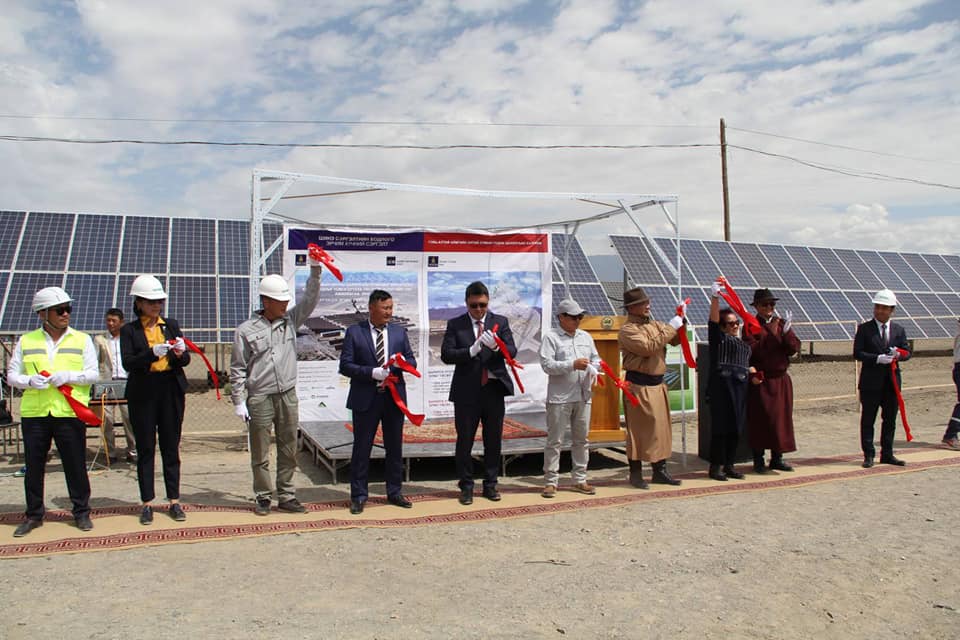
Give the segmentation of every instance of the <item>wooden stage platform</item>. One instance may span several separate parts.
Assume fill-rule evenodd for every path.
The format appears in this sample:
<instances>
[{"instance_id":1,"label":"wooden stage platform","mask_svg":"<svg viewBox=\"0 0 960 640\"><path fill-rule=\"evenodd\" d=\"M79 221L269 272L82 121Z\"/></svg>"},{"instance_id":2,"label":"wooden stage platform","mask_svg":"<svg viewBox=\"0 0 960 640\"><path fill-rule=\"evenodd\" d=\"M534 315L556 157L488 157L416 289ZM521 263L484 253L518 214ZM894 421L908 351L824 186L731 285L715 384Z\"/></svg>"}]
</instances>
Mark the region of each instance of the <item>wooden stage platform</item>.
<instances>
[{"instance_id":1,"label":"wooden stage platform","mask_svg":"<svg viewBox=\"0 0 960 640\"><path fill-rule=\"evenodd\" d=\"M331 474L333 483L338 484L338 471L349 464L352 451L353 433L345 427L343 421L329 422L300 422L298 436L300 448L310 451L316 465L326 468ZM403 453L406 481L410 480L412 461L419 458L455 457L455 442L434 443L403 443ZM522 455L542 453L546 441L545 437L506 438L502 442L502 474L506 475L507 466ZM507 417L546 432L545 413L513 414ZM587 446L591 449L616 449L625 447L625 439L599 442L592 442ZM371 459L382 459L386 456L383 448L375 444L371 453ZM482 456L483 450L482 441L476 440L473 449L474 457ZM561 445L563 451L569 451L571 444L568 435Z\"/></svg>"}]
</instances>

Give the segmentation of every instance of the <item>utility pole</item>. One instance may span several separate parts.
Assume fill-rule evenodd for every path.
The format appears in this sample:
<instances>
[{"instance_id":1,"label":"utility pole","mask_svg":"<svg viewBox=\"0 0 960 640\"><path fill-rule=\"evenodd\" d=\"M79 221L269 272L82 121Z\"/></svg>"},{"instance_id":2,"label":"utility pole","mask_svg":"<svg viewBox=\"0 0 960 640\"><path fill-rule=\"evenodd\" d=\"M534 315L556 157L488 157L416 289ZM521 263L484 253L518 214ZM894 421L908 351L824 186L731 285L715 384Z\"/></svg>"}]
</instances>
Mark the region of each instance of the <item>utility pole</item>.
<instances>
[{"instance_id":1,"label":"utility pole","mask_svg":"<svg viewBox=\"0 0 960 640\"><path fill-rule=\"evenodd\" d=\"M725 123L723 117L720 120L720 137L721 157L722 179L723 217L723 223L724 241L731 241L729 200L726 144Z\"/></svg>"}]
</instances>

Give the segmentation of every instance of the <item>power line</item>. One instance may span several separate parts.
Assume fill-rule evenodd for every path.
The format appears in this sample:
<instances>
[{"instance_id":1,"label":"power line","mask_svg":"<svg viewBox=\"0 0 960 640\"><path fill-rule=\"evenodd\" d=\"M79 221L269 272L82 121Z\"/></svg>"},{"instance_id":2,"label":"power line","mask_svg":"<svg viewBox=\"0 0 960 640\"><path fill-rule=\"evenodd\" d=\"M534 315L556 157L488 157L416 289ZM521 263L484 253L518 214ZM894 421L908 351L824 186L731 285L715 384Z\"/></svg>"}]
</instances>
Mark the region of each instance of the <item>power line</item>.
<instances>
[{"instance_id":1,"label":"power line","mask_svg":"<svg viewBox=\"0 0 960 640\"><path fill-rule=\"evenodd\" d=\"M875 155L924 162L942 164L960 164L960 162L922 158L850 146L813 140L785 135L731 126L727 125L727 129L732 130L775 138L800 142L832 148L867 153Z\"/></svg>"}]
</instances>

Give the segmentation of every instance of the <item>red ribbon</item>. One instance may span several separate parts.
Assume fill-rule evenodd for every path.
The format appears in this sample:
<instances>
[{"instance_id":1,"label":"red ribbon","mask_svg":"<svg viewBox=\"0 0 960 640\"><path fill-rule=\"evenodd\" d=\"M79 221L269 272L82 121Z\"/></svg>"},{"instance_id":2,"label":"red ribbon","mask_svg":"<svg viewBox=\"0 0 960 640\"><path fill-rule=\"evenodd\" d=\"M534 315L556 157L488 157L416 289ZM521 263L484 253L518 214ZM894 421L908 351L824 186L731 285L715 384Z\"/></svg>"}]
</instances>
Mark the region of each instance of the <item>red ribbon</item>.
<instances>
[{"instance_id":1,"label":"red ribbon","mask_svg":"<svg viewBox=\"0 0 960 640\"><path fill-rule=\"evenodd\" d=\"M397 406L408 419L416 426L421 426L425 418L425 415L419 414L413 414L406 405L402 399L395 385L399 380L396 375L390 374L383 382L383 386L389 390L394 401Z\"/></svg>"},{"instance_id":2,"label":"red ribbon","mask_svg":"<svg viewBox=\"0 0 960 640\"><path fill-rule=\"evenodd\" d=\"M343 276L339 269L333 265L334 259L326 251L316 244L312 243L308 243L308 251L309 257L324 264L327 268L339 281L343 282Z\"/></svg>"},{"instance_id":3,"label":"red ribbon","mask_svg":"<svg viewBox=\"0 0 960 640\"><path fill-rule=\"evenodd\" d=\"M759 322L754 315L747 310L736 292L724 276L719 276L717 280L725 286L726 294L722 290L718 293L727 303L734 312L741 317L744 323L744 328L746 332L752 335L757 335L761 333L762 329Z\"/></svg>"},{"instance_id":4,"label":"red ribbon","mask_svg":"<svg viewBox=\"0 0 960 640\"><path fill-rule=\"evenodd\" d=\"M87 406L72 396L73 387L67 384L56 387L63 395L74 412L77 418L89 426L97 426L101 424L101 419ZM50 373L44 370L39 373L45 377L50 377Z\"/></svg>"},{"instance_id":5,"label":"red ribbon","mask_svg":"<svg viewBox=\"0 0 960 640\"><path fill-rule=\"evenodd\" d=\"M639 399L632 393L628 382L618 377L605 361L601 360L600 365L605 374L610 377L614 384L620 389L621 389L625 396L633 406L639 406Z\"/></svg>"},{"instance_id":6,"label":"red ribbon","mask_svg":"<svg viewBox=\"0 0 960 640\"><path fill-rule=\"evenodd\" d=\"M493 337L506 363L510 366L512 374L522 395L525 391L523 386L516 369L523 369L523 365L516 361L510 354L505 343L497 334L499 324L495 324L492 330Z\"/></svg>"},{"instance_id":7,"label":"red ribbon","mask_svg":"<svg viewBox=\"0 0 960 640\"><path fill-rule=\"evenodd\" d=\"M193 342L186 338L182 338L184 343L187 348L200 356L205 364L215 388L217 400L221 399L220 387L217 373L201 348ZM172 345L176 343L175 339L167 341Z\"/></svg>"},{"instance_id":8,"label":"red ribbon","mask_svg":"<svg viewBox=\"0 0 960 640\"><path fill-rule=\"evenodd\" d=\"M400 352L398 352L388 360L386 367L395 366L406 372L418 377L422 377L420 372L411 364L404 357Z\"/></svg>"},{"instance_id":9,"label":"red ribbon","mask_svg":"<svg viewBox=\"0 0 960 640\"><path fill-rule=\"evenodd\" d=\"M896 375L898 364L898 360L893 360L890 364L892 380L906 436L907 442L912 441L913 437L909 426L905 409L905 405L897 379ZM895 348L900 357L905 357L909 355L907 351L899 348Z\"/></svg>"},{"instance_id":10,"label":"red ribbon","mask_svg":"<svg viewBox=\"0 0 960 640\"><path fill-rule=\"evenodd\" d=\"M685 324L677 330L680 337L680 343L684 359L688 368L696 370L696 362L693 356L689 341ZM682 318L685 317L685 307L691 302L690 298L686 298L682 303L676 307L676 314Z\"/></svg>"}]
</instances>

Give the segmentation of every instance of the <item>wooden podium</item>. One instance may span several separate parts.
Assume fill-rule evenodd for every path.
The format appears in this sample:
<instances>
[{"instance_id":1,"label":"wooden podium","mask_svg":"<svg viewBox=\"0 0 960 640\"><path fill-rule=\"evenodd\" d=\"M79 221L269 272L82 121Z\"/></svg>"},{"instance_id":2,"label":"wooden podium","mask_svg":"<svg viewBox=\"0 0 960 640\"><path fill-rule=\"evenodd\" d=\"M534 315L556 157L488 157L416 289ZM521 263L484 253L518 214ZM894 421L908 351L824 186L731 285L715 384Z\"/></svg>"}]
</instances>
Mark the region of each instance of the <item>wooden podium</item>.
<instances>
[{"instance_id":1,"label":"wooden podium","mask_svg":"<svg viewBox=\"0 0 960 640\"><path fill-rule=\"evenodd\" d=\"M591 442L600 442L623 441L625 437L620 420L620 390L607 378L602 386L594 386L593 391L590 429L588 437ZM620 377L620 352L618 344L618 333L625 321L626 316L585 316L578 327L593 336L600 358Z\"/></svg>"}]
</instances>

